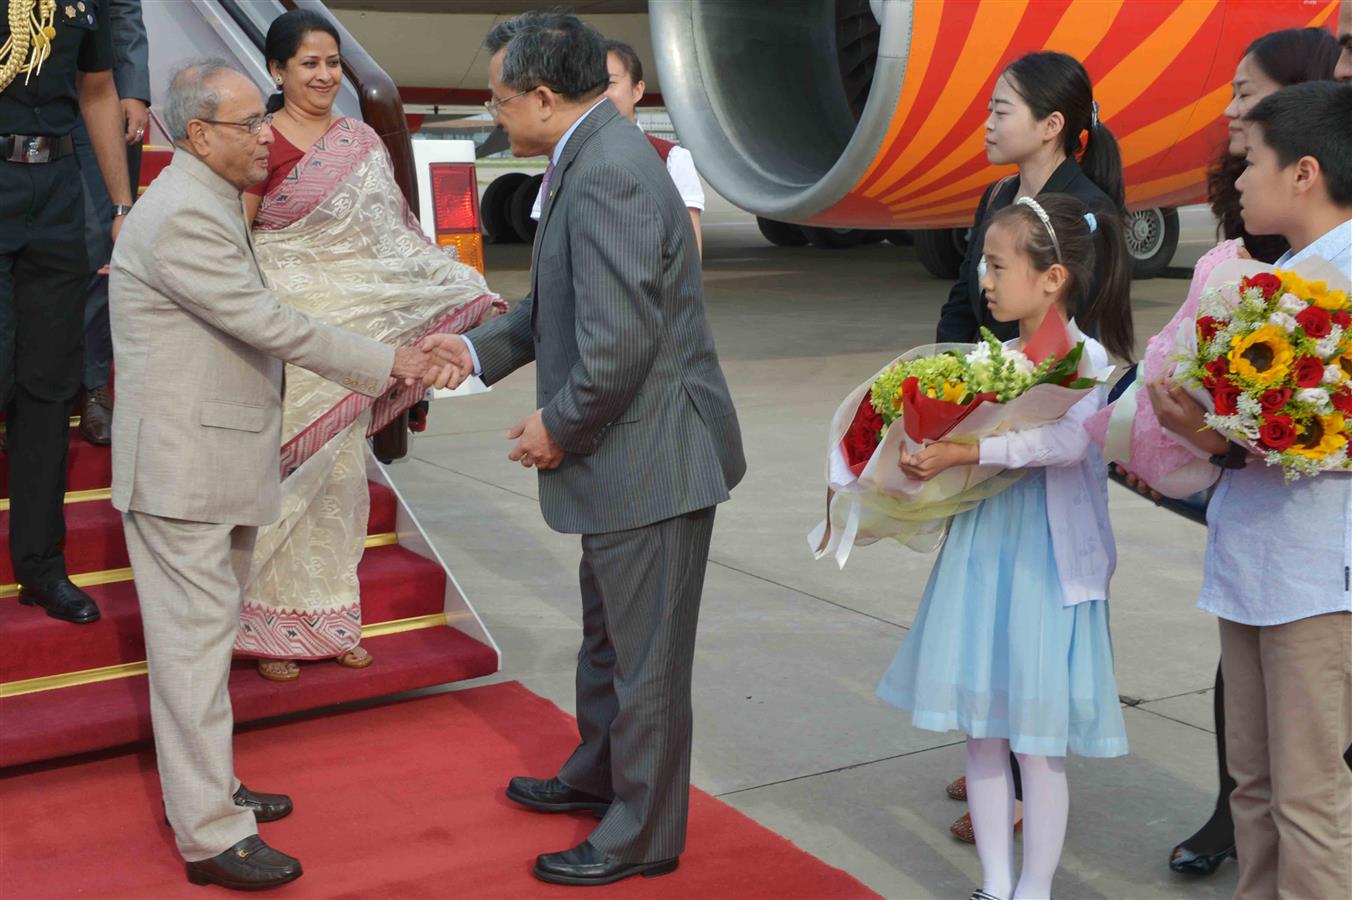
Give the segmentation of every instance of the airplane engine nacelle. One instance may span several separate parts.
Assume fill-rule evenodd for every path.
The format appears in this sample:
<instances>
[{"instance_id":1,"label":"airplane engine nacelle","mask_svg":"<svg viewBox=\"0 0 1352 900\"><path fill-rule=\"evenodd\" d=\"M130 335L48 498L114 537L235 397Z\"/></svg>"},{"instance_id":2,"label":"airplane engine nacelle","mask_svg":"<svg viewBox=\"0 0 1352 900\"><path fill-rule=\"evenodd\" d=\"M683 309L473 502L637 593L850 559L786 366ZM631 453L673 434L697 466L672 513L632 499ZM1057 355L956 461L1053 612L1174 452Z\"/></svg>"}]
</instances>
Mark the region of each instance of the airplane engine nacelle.
<instances>
[{"instance_id":1,"label":"airplane engine nacelle","mask_svg":"<svg viewBox=\"0 0 1352 900\"><path fill-rule=\"evenodd\" d=\"M725 0L651 0L650 21L663 94L676 129L710 185L734 204L769 219L836 228L905 229L968 225L983 188L1010 170L991 167L985 158L983 129L990 92L1005 65L1024 53L1040 49L1060 50L1083 61L1093 80L1102 118L1122 144L1129 205L1134 209L1177 206L1203 197L1206 167L1224 141L1223 111L1230 98L1230 81L1243 50L1254 38L1278 28L1333 25L1338 0L843 0L777 0L773 2L729 2Z\"/></svg>"}]
</instances>

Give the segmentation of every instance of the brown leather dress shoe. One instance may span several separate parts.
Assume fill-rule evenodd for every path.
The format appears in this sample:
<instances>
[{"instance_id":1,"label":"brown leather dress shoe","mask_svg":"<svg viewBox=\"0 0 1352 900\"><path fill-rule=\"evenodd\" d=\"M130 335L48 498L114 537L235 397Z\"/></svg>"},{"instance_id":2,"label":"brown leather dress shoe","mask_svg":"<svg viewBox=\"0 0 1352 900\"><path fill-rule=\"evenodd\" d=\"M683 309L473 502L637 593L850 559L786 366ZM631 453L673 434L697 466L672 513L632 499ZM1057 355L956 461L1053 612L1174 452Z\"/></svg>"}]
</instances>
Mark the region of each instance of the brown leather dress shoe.
<instances>
[{"instance_id":1,"label":"brown leather dress shoe","mask_svg":"<svg viewBox=\"0 0 1352 900\"><path fill-rule=\"evenodd\" d=\"M199 885L215 884L233 890L262 890L280 886L295 880L303 874L300 861L268 846L257 834L245 838L227 850L210 859L186 863L186 872L189 882Z\"/></svg>"},{"instance_id":2,"label":"brown leather dress shoe","mask_svg":"<svg viewBox=\"0 0 1352 900\"><path fill-rule=\"evenodd\" d=\"M82 405L79 429L81 434L88 443L97 446L110 446L112 436L111 430L113 407L113 400L106 386L102 386L86 392Z\"/></svg>"}]
</instances>

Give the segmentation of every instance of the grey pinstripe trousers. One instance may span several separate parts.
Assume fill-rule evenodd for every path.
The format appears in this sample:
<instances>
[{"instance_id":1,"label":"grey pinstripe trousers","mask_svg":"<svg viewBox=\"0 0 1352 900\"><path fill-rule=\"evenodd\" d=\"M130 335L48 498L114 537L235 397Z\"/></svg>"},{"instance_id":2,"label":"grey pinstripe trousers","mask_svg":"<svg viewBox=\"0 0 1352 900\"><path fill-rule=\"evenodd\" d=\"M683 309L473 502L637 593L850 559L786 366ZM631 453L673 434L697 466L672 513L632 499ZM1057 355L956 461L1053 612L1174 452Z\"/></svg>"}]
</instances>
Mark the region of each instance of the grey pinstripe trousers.
<instances>
[{"instance_id":1,"label":"grey pinstripe trousers","mask_svg":"<svg viewBox=\"0 0 1352 900\"><path fill-rule=\"evenodd\" d=\"M594 846L628 863L652 862L675 857L684 851L688 810L692 729L691 682L698 614L715 514L713 506L636 529L583 536L580 575L584 631L576 675L577 716L581 741L558 775L567 786L613 800L609 811L589 839Z\"/></svg>"}]
</instances>

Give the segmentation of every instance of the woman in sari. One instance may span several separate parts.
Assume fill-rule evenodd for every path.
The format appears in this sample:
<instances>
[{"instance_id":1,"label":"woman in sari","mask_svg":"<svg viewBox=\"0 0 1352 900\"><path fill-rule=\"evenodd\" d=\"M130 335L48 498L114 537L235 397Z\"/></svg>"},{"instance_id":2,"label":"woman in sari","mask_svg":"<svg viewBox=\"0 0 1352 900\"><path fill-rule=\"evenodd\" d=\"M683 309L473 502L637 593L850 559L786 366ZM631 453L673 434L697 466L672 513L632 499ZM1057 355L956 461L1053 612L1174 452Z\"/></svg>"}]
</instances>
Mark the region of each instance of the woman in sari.
<instances>
[{"instance_id":1,"label":"woman in sari","mask_svg":"<svg viewBox=\"0 0 1352 900\"><path fill-rule=\"evenodd\" d=\"M477 271L427 240L404 200L381 139L360 120L334 115L332 105L341 84L340 37L324 16L299 9L280 16L270 27L264 52L280 92L269 104L275 136L266 180L244 196L258 262L279 299L317 319L401 346L434 332L461 332L506 309ZM260 675L272 681L291 681L299 677L298 659L332 659L350 668L365 668L373 659L360 645L361 615L357 567L364 550L369 509L365 440L422 398L422 388L398 388L374 401L303 370L287 366L282 440L283 501L280 521L259 532L236 645L238 652L258 656Z\"/></svg>"}]
</instances>

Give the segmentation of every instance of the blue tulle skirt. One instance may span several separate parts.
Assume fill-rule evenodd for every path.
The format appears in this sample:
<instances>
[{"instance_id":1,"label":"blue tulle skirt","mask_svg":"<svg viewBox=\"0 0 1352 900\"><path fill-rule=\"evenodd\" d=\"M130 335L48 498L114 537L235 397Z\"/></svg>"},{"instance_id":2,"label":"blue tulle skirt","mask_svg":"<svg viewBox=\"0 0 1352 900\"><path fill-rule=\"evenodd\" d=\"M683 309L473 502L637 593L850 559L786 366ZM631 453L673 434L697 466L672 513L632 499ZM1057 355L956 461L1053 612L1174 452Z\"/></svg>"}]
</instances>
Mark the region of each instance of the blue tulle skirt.
<instances>
[{"instance_id":1,"label":"blue tulle skirt","mask_svg":"<svg viewBox=\"0 0 1352 900\"><path fill-rule=\"evenodd\" d=\"M931 575L914 624L877 689L880 699L910 712L915 727L940 732L956 730L974 738L1007 738L1014 752L1033 755L1111 757L1127 753L1124 721L1116 688L1106 601L1091 601L1064 608L1047 516L1044 470L1033 469L1011 487L955 518Z\"/></svg>"}]
</instances>

